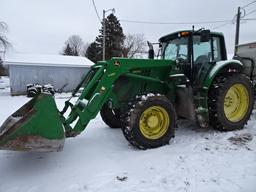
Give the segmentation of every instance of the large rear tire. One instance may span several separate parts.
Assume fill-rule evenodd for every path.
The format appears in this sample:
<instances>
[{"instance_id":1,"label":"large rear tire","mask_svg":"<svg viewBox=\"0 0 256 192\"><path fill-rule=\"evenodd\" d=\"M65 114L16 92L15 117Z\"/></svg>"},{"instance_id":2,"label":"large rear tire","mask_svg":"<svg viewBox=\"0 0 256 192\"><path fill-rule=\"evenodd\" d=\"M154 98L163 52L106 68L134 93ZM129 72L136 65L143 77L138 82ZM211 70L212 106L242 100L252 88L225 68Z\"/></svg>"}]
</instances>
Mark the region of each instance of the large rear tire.
<instances>
[{"instance_id":1,"label":"large rear tire","mask_svg":"<svg viewBox=\"0 0 256 192\"><path fill-rule=\"evenodd\" d=\"M111 128L121 128L121 126L120 113L118 109L113 109L109 108L108 104L106 103L105 103L100 111L100 115L101 115L103 121Z\"/></svg>"},{"instance_id":2,"label":"large rear tire","mask_svg":"<svg viewBox=\"0 0 256 192\"><path fill-rule=\"evenodd\" d=\"M215 79L211 87L209 94L209 109L210 123L215 129L223 131L230 131L235 130L242 129L249 119L251 115L253 108L253 87L248 77L243 74L234 74L232 75L220 76Z\"/></svg>"},{"instance_id":3,"label":"large rear tire","mask_svg":"<svg viewBox=\"0 0 256 192\"><path fill-rule=\"evenodd\" d=\"M128 140L130 144L140 149L146 149L159 147L168 144L171 138L174 137L174 134L176 122L176 114L174 108L169 99L164 96L159 95L147 94L149 95L137 96L136 99L130 104L130 108L123 118L122 129L124 136Z\"/></svg>"}]
</instances>

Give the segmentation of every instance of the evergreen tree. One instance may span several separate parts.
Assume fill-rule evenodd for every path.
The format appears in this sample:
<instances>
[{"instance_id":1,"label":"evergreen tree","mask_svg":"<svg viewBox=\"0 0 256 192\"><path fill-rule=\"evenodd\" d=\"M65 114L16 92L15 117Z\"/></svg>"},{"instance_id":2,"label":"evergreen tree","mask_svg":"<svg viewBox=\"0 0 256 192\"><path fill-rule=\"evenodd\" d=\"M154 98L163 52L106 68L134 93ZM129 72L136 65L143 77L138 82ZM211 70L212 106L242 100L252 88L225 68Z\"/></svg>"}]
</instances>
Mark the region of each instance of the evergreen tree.
<instances>
[{"instance_id":1,"label":"evergreen tree","mask_svg":"<svg viewBox=\"0 0 256 192\"><path fill-rule=\"evenodd\" d=\"M106 34L105 38L106 42L105 47L105 52L106 60L110 59L113 57L120 57L122 56L122 52L125 36L123 33L123 30L118 19L117 18L114 14L110 14L105 20ZM102 51L103 37L103 25L102 28L98 31L101 33L97 36L95 41L88 47L86 56L91 60L94 62L96 62L100 60L102 60L102 55L103 55Z\"/></svg>"},{"instance_id":2,"label":"evergreen tree","mask_svg":"<svg viewBox=\"0 0 256 192\"><path fill-rule=\"evenodd\" d=\"M82 38L80 36L76 35L73 35L68 38L68 39L65 43L65 48L64 46L62 53L60 54L64 55L79 56L81 54L82 50L84 44Z\"/></svg>"},{"instance_id":3,"label":"evergreen tree","mask_svg":"<svg viewBox=\"0 0 256 192\"><path fill-rule=\"evenodd\" d=\"M96 62L101 60L102 58L102 51L100 49L99 44L98 46L96 42L92 42L89 46L86 51L85 56L86 57L92 61L92 62L96 63Z\"/></svg>"},{"instance_id":4,"label":"evergreen tree","mask_svg":"<svg viewBox=\"0 0 256 192\"><path fill-rule=\"evenodd\" d=\"M71 48L69 44L67 44L65 48L64 46L63 53L61 54L66 55L74 55L74 53L73 53Z\"/></svg>"}]
</instances>

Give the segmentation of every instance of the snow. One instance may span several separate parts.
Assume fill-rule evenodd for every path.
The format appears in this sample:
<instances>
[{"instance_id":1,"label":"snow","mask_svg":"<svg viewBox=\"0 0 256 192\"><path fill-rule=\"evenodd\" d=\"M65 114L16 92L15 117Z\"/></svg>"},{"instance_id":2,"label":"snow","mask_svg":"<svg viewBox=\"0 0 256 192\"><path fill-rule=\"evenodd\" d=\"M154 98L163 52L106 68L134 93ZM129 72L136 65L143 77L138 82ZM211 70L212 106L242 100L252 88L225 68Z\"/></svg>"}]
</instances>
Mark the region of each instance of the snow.
<instances>
[{"instance_id":1,"label":"snow","mask_svg":"<svg viewBox=\"0 0 256 192\"><path fill-rule=\"evenodd\" d=\"M9 78L4 76L2 78L0 75L0 89L4 90L5 92L9 90L6 89L8 89L10 85L9 80Z\"/></svg>"},{"instance_id":2,"label":"snow","mask_svg":"<svg viewBox=\"0 0 256 192\"><path fill-rule=\"evenodd\" d=\"M166 146L155 149L141 151L130 146L123 136L120 129L111 129L106 126L99 116L92 120L84 132L75 138L66 139L64 151L56 153L43 153L0 151L0 192L54 192L58 191L65 192L168 192L220 192L255 192L256 186L256 113L255 111L251 119L243 130L230 132L220 132L209 129L200 128L193 124L187 121L179 121L179 127L176 131L176 137ZM0 78L3 87L7 87L6 89L0 89L0 124L12 113L30 99L23 96L12 97L8 94L8 82ZM59 108L63 108L64 102L70 94L56 94L55 99ZM244 140L238 144L229 138L233 138L245 137L246 134L252 139Z\"/></svg>"},{"instance_id":3,"label":"snow","mask_svg":"<svg viewBox=\"0 0 256 192\"><path fill-rule=\"evenodd\" d=\"M27 65L46 66L57 66L76 67L89 67L94 64L94 63L85 57L75 56L52 55L35 54L17 53L16 53L9 53L5 55L5 59L4 64L7 65Z\"/></svg>"}]
</instances>

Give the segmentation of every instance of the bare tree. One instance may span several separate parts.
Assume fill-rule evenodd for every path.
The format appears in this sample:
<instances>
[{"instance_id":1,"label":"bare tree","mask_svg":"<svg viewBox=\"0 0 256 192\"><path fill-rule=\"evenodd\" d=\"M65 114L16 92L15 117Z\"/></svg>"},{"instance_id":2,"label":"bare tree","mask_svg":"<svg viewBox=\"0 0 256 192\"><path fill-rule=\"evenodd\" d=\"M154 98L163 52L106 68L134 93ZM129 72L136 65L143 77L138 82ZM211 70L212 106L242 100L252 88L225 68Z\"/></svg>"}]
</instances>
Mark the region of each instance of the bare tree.
<instances>
[{"instance_id":1,"label":"bare tree","mask_svg":"<svg viewBox=\"0 0 256 192\"><path fill-rule=\"evenodd\" d=\"M143 53L145 52L146 42L144 35L145 34L127 34L124 43L123 52L123 56L126 57L131 58L135 57L135 55L139 53Z\"/></svg>"},{"instance_id":2,"label":"bare tree","mask_svg":"<svg viewBox=\"0 0 256 192\"><path fill-rule=\"evenodd\" d=\"M83 42L82 38L78 35L73 35L68 38L68 39L65 43L65 47L63 49L62 54L65 55L69 55L78 56L82 54L83 50L84 43Z\"/></svg>"},{"instance_id":3,"label":"bare tree","mask_svg":"<svg viewBox=\"0 0 256 192\"><path fill-rule=\"evenodd\" d=\"M4 48L4 49L8 47L10 44L6 37L4 32L7 31L7 27L8 28L6 23L4 22L0 22L0 48Z\"/></svg>"}]
</instances>

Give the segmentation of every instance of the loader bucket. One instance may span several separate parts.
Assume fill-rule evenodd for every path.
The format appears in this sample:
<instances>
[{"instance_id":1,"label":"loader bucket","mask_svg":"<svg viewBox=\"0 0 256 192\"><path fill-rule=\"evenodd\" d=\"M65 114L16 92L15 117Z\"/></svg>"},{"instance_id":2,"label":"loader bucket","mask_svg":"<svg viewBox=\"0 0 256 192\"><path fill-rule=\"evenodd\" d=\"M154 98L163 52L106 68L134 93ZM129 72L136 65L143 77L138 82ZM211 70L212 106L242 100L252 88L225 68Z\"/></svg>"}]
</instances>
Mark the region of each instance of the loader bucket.
<instances>
[{"instance_id":1,"label":"loader bucket","mask_svg":"<svg viewBox=\"0 0 256 192\"><path fill-rule=\"evenodd\" d=\"M0 128L0 149L3 150L28 151L40 151L44 152L55 151L59 151L63 149L65 137L64 128L59 115L54 99L51 95L42 93L29 101L14 113L10 116L7 119Z\"/></svg>"}]
</instances>

